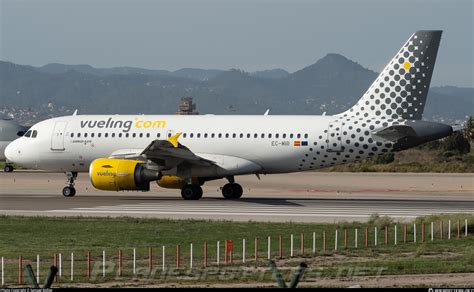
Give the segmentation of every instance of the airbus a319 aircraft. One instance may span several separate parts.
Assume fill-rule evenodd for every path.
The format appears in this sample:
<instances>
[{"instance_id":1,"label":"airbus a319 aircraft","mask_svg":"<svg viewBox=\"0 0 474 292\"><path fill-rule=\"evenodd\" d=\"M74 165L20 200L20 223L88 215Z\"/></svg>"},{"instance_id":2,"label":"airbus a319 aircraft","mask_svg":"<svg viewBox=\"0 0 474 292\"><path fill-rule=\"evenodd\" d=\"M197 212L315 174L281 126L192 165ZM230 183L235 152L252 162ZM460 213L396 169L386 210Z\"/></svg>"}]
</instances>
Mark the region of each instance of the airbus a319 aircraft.
<instances>
[{"instance_id":1,"label":"airbus a319 aircraft","mask_svg":"<svg viewBox=\"0 0 474 292\"><path fill-rule=\"evenodd\" d=\"M76 115L54 118L37 123L22 137L9 144L5 151L8 160L26 167L66 173L69 182L62 192L65 197L73 197L76 193L74 185L78 172L88 172L93 186L99 190L120 191L149 191L151 182L157 181L160 187L181 189L183 199L196 200L204 195L201 186L207 181L225 178L229 182L222 187L223 198L236 199L242 197L243 189L235 180L237 175L285 173L305 171L361 160L388 152L398 151L453 134L452 126L421 120L441 38L441 31L419 31L414 33L386 66L370 87L355 105L345 112L331 116L211 115L189 116L163 115Z\"/></svg>"}]
</instances>

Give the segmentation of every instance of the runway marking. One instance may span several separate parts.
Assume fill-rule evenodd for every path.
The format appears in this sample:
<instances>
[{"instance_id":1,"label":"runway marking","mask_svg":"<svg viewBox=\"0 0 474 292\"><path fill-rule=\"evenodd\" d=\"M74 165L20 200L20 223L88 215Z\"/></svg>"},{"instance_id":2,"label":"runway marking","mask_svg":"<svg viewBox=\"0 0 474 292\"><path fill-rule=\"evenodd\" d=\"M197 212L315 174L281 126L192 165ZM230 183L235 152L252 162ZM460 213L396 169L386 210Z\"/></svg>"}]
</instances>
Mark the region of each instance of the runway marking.
<instances>
[{"instance_id":1,"label":"runway marking","mask_svg":"<svg viewBox=\"0 0 474 292\"><path fill-rule=\"evenodd\" d=\"M135 215L175 215L214 216L256 216L267 217L271 216L294 217L352 217L356 218L363 217L368 217L373 214L386 215L392 217L414 218L418 216L437 214L470 213L474 213L474 205L471 207L464 204L456 204L451 201L449 205L444 202L433 202L432 206L423 206L423 204L418 204L421 206L397 206L383 205L379 204L370 206L340 205L342 206L327 205L319 203L302 205L292 205L297 203L296 199L295 201L288 201L288 205L281 204L277 205L270 205L256 202L252 204L248 202L204 202L169 202L149 203L127 204L107 206L86 207L43 211L54 213L91 214L112 214Z\"/></svg>"}]
</instances>

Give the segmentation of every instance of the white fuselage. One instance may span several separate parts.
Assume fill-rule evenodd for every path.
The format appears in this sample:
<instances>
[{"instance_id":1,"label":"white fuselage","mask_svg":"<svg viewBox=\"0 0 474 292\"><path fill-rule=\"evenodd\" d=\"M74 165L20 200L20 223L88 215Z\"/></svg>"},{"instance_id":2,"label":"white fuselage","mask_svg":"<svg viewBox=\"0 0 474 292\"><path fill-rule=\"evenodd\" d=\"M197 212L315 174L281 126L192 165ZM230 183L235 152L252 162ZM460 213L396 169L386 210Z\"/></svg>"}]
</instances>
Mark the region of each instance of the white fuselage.
<instances>
[{"instance_id":1,"label":"white fuselage","mask_svg":"<svg viewBox=\"0 0 474 292\"><path fill-rule=\"evenodd\" d=\"M78 115L50 119L34 125L30 130L37 131L37 138L22 137L14 141L7 149L7 156L15 162L31 168L62 172L88 172L90 164L94 159L113 156L115 152L140 152L156 139L165 140L172 134L182 132L179 142L200 157L213 161L223 169L221 173L209 173L206 168L193 167L191 170L193 176L220 176L253 173L283 173L310 170L362 159L388 150L390 146L379 147L375 150L358 152L350 149L362 149L363 145L358 145L360 140L350 139L345 142L345 138L356 132L356 127L352 127L339 121L334 123L338 116L247 116L205 115L195 116L163 115ZM365 149L371 149L382 144L365 137ZM357 129L357 136L363 131L368 131L371 124L374 129L376 120L372 119L364 128ZM377 127L382 126L379 120Z\"/></svg>"}]
</instances>

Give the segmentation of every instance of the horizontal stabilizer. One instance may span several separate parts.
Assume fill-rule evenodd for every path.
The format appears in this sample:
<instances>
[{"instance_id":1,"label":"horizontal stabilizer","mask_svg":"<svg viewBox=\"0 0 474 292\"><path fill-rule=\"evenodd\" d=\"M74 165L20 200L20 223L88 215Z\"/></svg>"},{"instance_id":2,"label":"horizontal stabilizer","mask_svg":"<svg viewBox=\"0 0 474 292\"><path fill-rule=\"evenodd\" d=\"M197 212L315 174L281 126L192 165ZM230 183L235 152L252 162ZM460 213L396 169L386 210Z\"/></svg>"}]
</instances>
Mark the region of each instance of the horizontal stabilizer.
<instances>
[{"instance_id":1,"label":"horizontal stabilizer","mask_svg":"<svg viewBox=\"0 0 474 292\"><path fill-rule=\"evenodd\" d=\"M453 130L453 132L459 132L464 131L467 127L465 125L461 125L455 124L457 125L453 125L451 126Z\"/></svg>"},{"instance_id":2,"label":"horizontal stabilizer","mask_svg":"<svg viewBox=\"0 0 474 292\"><path fill-rule=\"evenodd\" d=\"M384 142L388 141L392 142L396 142L404 138L409 137L417 137L416 133L412 127L403 125L394 125L396 126L391 126L375 132L373 134L375 140L380 142Z\"/></svg>"},{"instance_id":3,"label":"horizontal stabilizer","mask_svg":"<svg viewBox=\"0 0 474 292\"><path fill-rule=\"evenodd\" d=\"M433 122L415 120L413 121L408 121L403 125L394 125L384 128L379 129L373 132L372 135L375 141L386 143L387 142L394 143L394 150L397 151L402 150L428 142L446 137L453 133L453 127L444 124Z\"/></svg>"}]
</instances>

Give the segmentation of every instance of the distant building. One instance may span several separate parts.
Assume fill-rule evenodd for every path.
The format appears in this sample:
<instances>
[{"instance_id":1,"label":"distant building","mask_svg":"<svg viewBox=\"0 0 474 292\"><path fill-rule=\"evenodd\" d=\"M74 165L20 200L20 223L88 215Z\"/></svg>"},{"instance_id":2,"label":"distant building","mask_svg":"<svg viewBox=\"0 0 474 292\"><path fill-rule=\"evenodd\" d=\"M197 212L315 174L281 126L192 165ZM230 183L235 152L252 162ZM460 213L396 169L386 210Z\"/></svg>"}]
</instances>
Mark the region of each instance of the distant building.
<instances>
[{"instance_id":1,"label":"distant building","mask_svg":"<svg viewBox=\"0 0 474 292\"><path fill-rule=\"evenodd\" d=\"M178 115L196 115L200 114L196 111L196 106L197 105L193 104L192 97L182 97L178 108L180 110L179 111L175 113Z\"/></svg>"}]
</instances>

